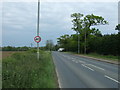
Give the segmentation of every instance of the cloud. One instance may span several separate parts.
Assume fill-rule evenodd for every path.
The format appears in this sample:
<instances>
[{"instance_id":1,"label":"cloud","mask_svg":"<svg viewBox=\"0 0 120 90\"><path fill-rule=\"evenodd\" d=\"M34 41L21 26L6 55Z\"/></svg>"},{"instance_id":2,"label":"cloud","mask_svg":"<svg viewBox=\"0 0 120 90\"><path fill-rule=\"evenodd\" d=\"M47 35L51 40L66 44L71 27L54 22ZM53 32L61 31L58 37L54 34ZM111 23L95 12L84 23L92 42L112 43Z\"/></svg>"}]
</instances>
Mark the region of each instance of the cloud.
<instances>
[{"instance_id":1,"label":"cloud","mask_svg":"<svg viewBox=\"0 0 120 90\"><path fill-rule=\"evenodd\" d=\"M42 2L118 2L120 0L39 0ZM4 0L4 2L38 2L38 0Z\"/></svg>"},{"instance_id":2,"label":"cloud","mask_svg":"<svg viewBox=\"0 0 120 90\"><path fill-rule=\"evenodd\" d=\"M91 14L93 14L92 13L96 15L103 16L109 23L109 25L101 26L96 26L96 28L99 28L103 34L112 33L116 33L118 32L114 30L114 28L117 23L117 4L115 1L114 3L106 2L99 3L93 2L42 2L40 6L40 35L42 38L42 42L41 40L40 45L44 46L46 41L47 40L53 40L55 44L56 42L58 37L65 34L72 34L76 33L72 30L71 29L72 25L71 21L72 19L70 16L71 14L76 12L79 13L83 13L84 15ZM10 2L4 2L3 11L3 22L4 40L3 45L14 45L12 46L28 45L28 47L31 42L34 42L33 39L36 35L37 11L37 3L33 2ZM18 37L18 39L15 38Z\"/></svg>"},{"instance_id":3,"label":"cloud","mask_svg":"<svg viewBox=\"0 0 120 90\"><path fill-rule=\"evenodd\" d=\"M3 24L6 28L6 26L16 27L14 28L18 27L18 29L21 27L25 28L26 26L31 24L31 25L35 23L37 18L36 15L36 8L38 8L34 6L34 3L32 6L32 2L31 4L29 3L19 3L21 4L17 3L14 3L14 4L10 2L6 3L4 3L3 6ZM33 6L33 7L35 10L34 10L30 7L32 7Z\"/></svg>"},{"instance_id":4,"label":"cloud","mask_svg":"<svg viewBox=\"0 0 120 90\"><path fill-rule=\"evenodd\" d=\"M110 29L109 32L104 32L104 30L102 31L104 34L107 33L112 33L112 32L114 33L113 25L114 27L117 23L117 12L118 6L117 8L117 3L95 3L97 2L91 3L93 2L85 3L79 3L73 2L75 3L45 3L44 5L44 2L42 7L41 7L43 11L41 11L42 15L41 22L44 23L49 23L52 28L53 24L55 26L60 25L62 27L66 26L64 25L71 27L70 20L71 22L70 14L74 13L75 12L84 13L82 14L88 15L86 14L90 14L94 13L93 14L101 16L105 18L109 23L110 24L105 27L110 28L112 27L111 31ZM105 28L100 28L103 29ZM99 27L101 27L100 25ZM105 9L102 9L103 8Z\"/></svg>"}]
</instances>

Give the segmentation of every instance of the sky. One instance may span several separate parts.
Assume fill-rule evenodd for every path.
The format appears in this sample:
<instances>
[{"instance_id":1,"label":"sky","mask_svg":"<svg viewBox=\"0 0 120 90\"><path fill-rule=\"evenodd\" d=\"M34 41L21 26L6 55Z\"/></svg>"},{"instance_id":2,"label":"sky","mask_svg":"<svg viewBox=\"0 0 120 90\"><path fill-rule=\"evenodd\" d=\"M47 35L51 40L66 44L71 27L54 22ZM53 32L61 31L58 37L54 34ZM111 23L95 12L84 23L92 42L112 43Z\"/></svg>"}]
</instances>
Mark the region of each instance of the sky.
<instances>
[{"instance_id":1,"label":"sky","mask_svg":"<svg viewBox=\"0 0 120 90\"><path fill-rule=\"evenodd\" d=\"M57 38L58 38L62 35L67 34L71 35L76 33L71 29L73 27L71 22L72 18L69 16L73 13L81 13L85 15L92 14L99 16L101 16L106 19L109 23L109 25L105 25L95 26L95 28L98 28L101 32L103 34L114 34L118 32L115 29L115 27L118 23L118 3L116 2L72 2L57 2L51 1L53 2L41 2L40 5L40 35L41 39L40 46L45 46L46 42L46 40L53 40L54 44L58 43L57 42ZM36 44L34 40L35 35L36 37L37 13L37 2L3 2L2 4L2 8L0 8L2 12L2 16L0 14L0 18L2 17L2 46L9 46L7 45L13 46L17 46L15 47L22 46L30 46L32 42L33 46L36 46Z\"/></svg>"}]
</instances>

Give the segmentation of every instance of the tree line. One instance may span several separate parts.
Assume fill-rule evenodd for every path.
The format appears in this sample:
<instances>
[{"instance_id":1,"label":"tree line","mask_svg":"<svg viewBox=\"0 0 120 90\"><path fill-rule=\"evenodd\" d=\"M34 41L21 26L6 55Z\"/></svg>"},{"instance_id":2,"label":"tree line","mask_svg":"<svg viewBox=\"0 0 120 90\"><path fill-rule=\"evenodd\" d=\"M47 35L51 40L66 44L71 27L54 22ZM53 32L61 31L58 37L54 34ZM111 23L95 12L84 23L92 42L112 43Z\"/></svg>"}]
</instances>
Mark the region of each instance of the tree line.
<instances>
[{"instance_id":1,"label":"tree line","mask_svg":"<svg viewBox=\"0 0 120 90\"><path fill-rule=\"evenodd\" d=\"M1 50L2 51L26 51L30 49L30 47L25 46L21 47L17 47L9 46L4 46L6 47L1 47L0 51Z\"/></svg>"},{"instance_id":2,"label":"tree line","mask_svg":"<svg viewBox=\"0 0 120 90\"><path fill-rule=\"evenodd\" d=\"M117 25L115 29L116 30L118 30L118 34L110 34L102 35L99 29L94 28L93 26L102 25L106 25L108 24L108 20L107 22L102 16L97 16L93 14L84 16L83 14L77 13L73 13L71 16L73 25L72 30L76 31L76 34L68 35L64 35L59 37L58 40L58 44L56 44L60 47L66 48L65 49L66 51L70 51L80 53L84 53L84 54L88 53L92 53L93 52L105 55L111 54L112 55L118 55L118 49L119 49L118 45L119 45L118 43L120 39L120 32L119 34L120 28L120 24Z\"/></svg>"}]
</instances>

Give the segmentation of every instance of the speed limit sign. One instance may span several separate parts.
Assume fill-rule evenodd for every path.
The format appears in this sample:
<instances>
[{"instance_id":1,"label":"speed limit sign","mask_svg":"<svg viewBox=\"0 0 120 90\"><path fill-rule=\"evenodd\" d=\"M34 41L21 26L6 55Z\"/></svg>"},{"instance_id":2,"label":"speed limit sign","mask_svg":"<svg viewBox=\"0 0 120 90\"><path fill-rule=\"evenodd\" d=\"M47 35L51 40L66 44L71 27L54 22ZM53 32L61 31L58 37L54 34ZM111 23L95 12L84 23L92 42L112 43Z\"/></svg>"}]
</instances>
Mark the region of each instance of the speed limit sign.
<instances>
[{"instance_id":1,"label":"speed limit sign","mask_svg":"<svg viewBox=\"0 0 120 90\"><path fill-rule=\"evenodd\" d=\"M36 36L35 38L34 36L34 41L38 43L41 41L41 37L40 36Z\"/></svg>"}]
</instances>

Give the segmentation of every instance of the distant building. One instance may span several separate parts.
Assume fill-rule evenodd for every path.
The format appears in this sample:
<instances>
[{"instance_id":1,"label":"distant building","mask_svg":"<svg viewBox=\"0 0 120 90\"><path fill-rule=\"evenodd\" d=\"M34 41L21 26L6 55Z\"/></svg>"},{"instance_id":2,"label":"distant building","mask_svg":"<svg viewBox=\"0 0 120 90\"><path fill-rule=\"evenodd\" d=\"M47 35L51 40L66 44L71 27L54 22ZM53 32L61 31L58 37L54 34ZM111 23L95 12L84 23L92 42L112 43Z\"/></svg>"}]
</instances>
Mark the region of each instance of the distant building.
<instances>
[{"instance_id":1,"label":"distant building","mask_svg":"<svg viewBox=\"0 0 120 90\"><path fill-rule=\"evenodd\" d=\"M59 48L58 51L61 52L65 50L64 48Z\"/></svg>"}]
</instances>

